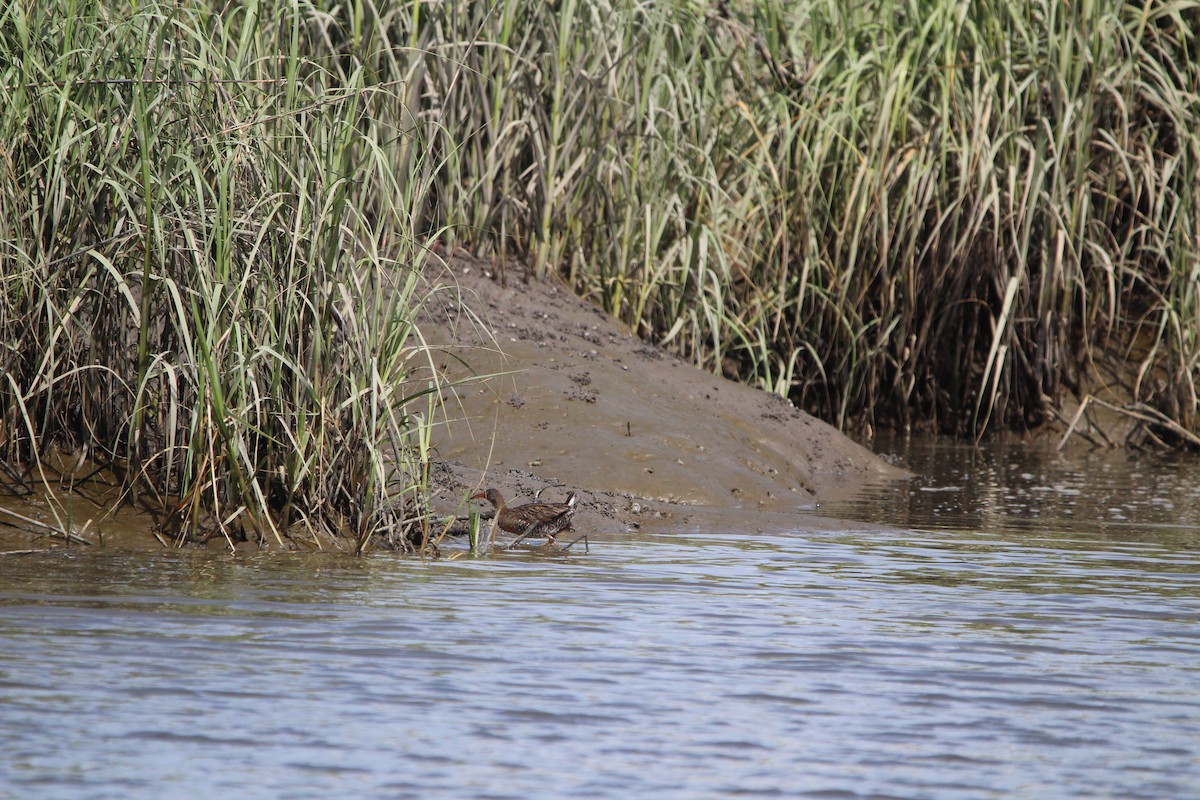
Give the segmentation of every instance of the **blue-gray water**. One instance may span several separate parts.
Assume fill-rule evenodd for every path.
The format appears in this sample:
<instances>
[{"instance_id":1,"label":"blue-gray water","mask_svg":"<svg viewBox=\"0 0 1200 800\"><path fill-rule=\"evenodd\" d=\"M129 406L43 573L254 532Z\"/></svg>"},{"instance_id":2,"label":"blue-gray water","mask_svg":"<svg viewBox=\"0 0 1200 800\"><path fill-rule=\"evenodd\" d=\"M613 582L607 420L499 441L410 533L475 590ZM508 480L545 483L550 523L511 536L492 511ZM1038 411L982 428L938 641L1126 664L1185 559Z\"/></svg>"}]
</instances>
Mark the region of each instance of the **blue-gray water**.
<instances>
[{"instance_id":1,"label":"blue-gray water","mask_svg":"<svg viewBox=\"0 0 1200 800\"><path fill-rule=\"evenodd\" d=\"M653 535L595 535L590 554L551 559L522 555L420 562L379 555L367 559L96 551L0 558L0 798L251 798L606 797L1186 798L1200 795L1200 471L1194 462L1109 455L1072 461L1009 450L925 447L904 454L933 475L824 508L906 526L885 532L858 525L757 534L692 528Z\"/></svg>"}]
</instances>

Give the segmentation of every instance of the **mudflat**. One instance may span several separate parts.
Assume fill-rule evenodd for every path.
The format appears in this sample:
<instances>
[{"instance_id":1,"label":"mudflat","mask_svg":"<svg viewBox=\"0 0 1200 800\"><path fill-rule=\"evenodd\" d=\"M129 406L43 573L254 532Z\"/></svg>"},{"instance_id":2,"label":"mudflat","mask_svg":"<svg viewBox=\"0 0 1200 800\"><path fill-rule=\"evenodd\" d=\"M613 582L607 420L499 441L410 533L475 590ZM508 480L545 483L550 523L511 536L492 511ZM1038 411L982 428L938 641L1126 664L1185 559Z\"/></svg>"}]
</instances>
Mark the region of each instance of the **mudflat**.
<instances>
[{"instance_id":1,"label":"mudflat","mask_svg":"<svg viewBox=\"0 0 1200 800\"><path fill-rule=\"evenodd\" d=\"M787 517L811 511L822 499L866 482L890 480L907 475L831 427L774 395L713 375L634 335L599 308L555 281L527 280L520 267L500 271L490 263L458 255L426 274L433 291L421 324L422 333L441 350L442 365L458 383L442 404L447 423L436 432L435 508L462 512L461 498L471 490L495 486L513 503L562 500L570 490L582 499L575 528L638 527L650 520L685 521L699 514L709 515L708 525L734 522L744 528L784 525Z\"/></svg>"}]
</instances>

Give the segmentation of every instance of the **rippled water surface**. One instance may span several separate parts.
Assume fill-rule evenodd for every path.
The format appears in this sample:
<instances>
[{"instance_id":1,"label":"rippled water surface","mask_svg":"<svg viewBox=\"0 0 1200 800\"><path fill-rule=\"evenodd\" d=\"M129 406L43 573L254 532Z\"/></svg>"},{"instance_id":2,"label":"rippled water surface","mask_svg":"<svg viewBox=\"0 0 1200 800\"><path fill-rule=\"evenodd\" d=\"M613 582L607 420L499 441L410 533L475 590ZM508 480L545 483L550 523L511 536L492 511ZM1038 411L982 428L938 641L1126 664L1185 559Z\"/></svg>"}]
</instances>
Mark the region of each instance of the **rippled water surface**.
<instances>
[{"instance_id":1,"label":"rippled water surface","mask_svg":"<svg viewBox=\"0 0 1200 800\"><path fill-rule=\"evenodd\" d=\"M927 443L897 450L926 476L823 509L901 527L896 531L849 523L833 531L812 526L759 534L696 529L637 535L596 533L590 553L552 559L520 554L423 562L378 555L366 559L95 552L0 557L0 798L555 797L1071 797L1180 798L1200 796L1200 471L1194 461L1105 454L1066 458L997 446L984 451Z\"/></svg>"}]
</instances>

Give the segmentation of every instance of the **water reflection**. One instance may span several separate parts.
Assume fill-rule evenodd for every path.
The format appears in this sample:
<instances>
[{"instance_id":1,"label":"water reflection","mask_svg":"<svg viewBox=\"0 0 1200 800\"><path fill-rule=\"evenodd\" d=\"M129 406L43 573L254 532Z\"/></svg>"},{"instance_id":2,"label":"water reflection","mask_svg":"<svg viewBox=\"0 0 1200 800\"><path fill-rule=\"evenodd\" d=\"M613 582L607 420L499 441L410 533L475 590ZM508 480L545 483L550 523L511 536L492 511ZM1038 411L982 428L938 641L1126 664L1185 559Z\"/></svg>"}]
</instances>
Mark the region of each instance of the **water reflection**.
<instances>
[{"instance_id":1,"label":"water reflection","mask_svg":"<svg viewBox=\"0 0 1200 800\"><path fill-rule=\"evenodd\" d=\"M524 555L422 562L391 557L239 556L206 553L122 554L99 550L0 559L0 798L192 797L224 792L237 797L723 797L728 795L842 797L1186 797L1200 790L1200 699L1196 695L1200 585L1190 509L1175 492L1189 490L1188 478L1157 475L1139 461L1141 486L1097 490L1101 467L987 452L962 456L963 467L898 488L888 503L851 498L844 506L883 521L911 520L902 530L855 527L742 532L693 529L596 537L591 554L546 560ZM1100 496L1121 498L1122 527L1094 513ZM1173 516L1152 499L1172 498ZM1078 493L1037 490L1062 484Z\"/></svg>"},{"instance_id":2,"label":"water reflection","mask_svg":"<svg viewBox=\"0 0 1200 800\"><path fill-rule=\"evenodd\" d=\"M822 508L824 513L906 527L1045 534L1059 540L1064 532L1077 532L1085 536L1105 535L1120 539L1200 544L1200 459L1193 454L1074 448L1061 453L1050 443L994 442L980 448L968 442L925 438L881 437L874 449L917 472L914 480L867 488Z\"/></svg>"}]
</instances>

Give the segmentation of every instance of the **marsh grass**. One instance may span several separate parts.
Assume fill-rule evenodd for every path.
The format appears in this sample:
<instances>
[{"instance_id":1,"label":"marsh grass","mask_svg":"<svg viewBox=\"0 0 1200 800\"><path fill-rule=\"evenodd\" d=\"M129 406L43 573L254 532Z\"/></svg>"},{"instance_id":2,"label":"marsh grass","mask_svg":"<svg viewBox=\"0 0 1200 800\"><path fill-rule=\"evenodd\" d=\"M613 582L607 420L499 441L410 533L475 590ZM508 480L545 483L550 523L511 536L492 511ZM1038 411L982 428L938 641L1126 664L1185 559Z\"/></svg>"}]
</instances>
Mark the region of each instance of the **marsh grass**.
<instances>
[{"instance_id":1,"label":"marsh grass","mask_svg":"<svg viewBox=\"0 0 1200 800\"><path fill-rule=\"evenodd\" d=\"M180 538L201 536L205 518L220 535L282 541L289 531L349 531L360 547L431 535L423 502L440 384L413 314L429 294L420 272L434 244L516 259L538 278L557 270L642 335L668 344L701 365L783 395L843 427L883 422L970 434L1039 424L1075 394L1149 409L1194 433L1200 341L1200 119L1197 3L1187 0L1059 2L953 1L654 3L637 0L466 3L230 4L37 0L0 9L0 413L0 457L33 461L50 447L81 446L123 470L131 497L177 511Z\"/></svg>"},{"instance_id":2,"label":"marsh grass","mask_svg":"<svg viewBox=\"0 0 1200 800\"><path fill-rule=\"evenodd\" d=\"M607 0L538 4L510 2L422 7L455 54L426 67L423 95L457 147L453 174L439 181L439 222L468 247L521 256L539 275L556 268L643 335L668 343L703 366L780 393L844 427L880 422L977 435L989 429L1034 427L1090 391L1129 405L1148 404L1195 431L1200 241L1197 3L1155 0L1142 4L929 0L850 2L653 3Z\"/></svg>"},{"instance_id":3,"label":"marsh grass","mask_svg":"<svg viewBox=\"0 0 1200 800\"><path fill-rule=\"evenodd\" d=\"M424 498L439 385L413 317L429 290L420 279L425 252L415 230L437 169L401 95L366 77L368 69L332 49L325 16L291 6L237 5L218 15L205 5L142 3L132 6L80 2L9 5L0 15L3 110L0 114L0 261L2 265L0 399L5 425L0 455L10 461L38 462L54 447L82 447L122 472L130 498L169 514L169 528L181 541L216 536L274 543L349 534L360 550L381 542L405 548L429 533Z\"/></svg>"}]
</instances>

